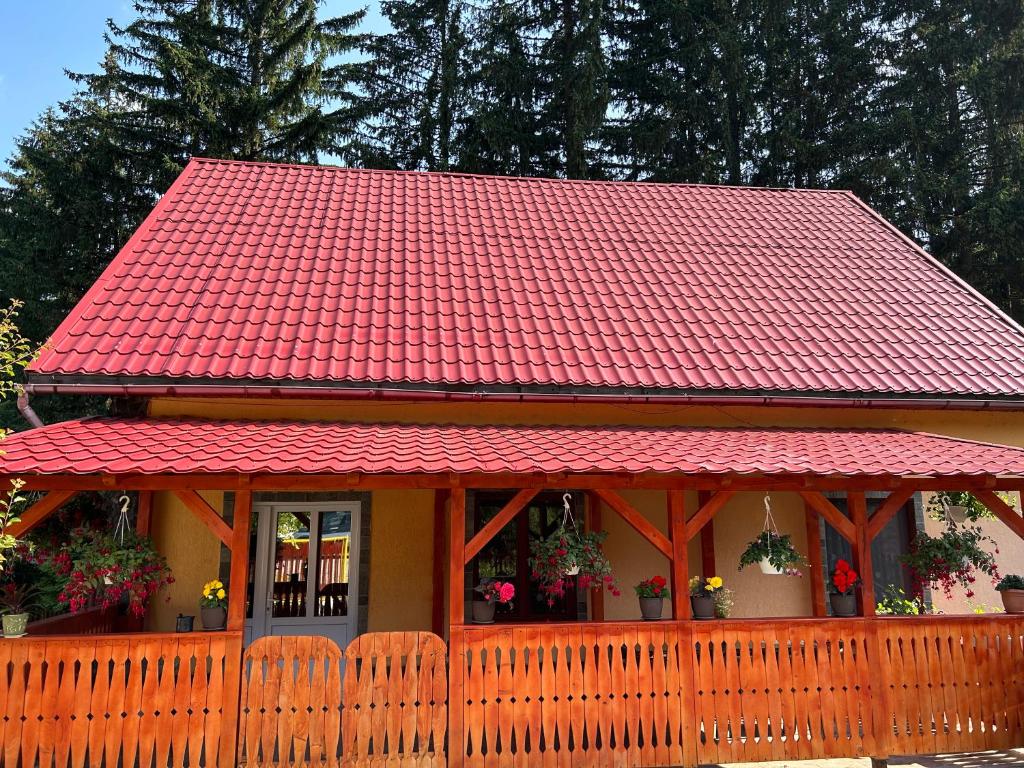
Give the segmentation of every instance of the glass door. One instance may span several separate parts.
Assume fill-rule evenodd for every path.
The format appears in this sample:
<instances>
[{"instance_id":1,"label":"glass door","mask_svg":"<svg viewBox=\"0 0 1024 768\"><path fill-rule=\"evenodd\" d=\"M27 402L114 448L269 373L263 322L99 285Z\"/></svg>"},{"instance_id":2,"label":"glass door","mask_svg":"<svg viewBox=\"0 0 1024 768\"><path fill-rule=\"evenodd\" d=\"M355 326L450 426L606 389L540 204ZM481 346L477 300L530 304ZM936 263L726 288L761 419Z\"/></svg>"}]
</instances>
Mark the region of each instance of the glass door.
<instances>
[{"instance_id":1,"label":"glass door","mask_svg":"<svg viewBox=\"0 0 1024 768\"><path fill-rule=\"evenodd\" d=\"M359 503L355 502L316 504L260 504L255 510L259 517L257 560L263 567L257 569L253 613L253 638L265 635L321 635L331 637L342 649L356 634L358 603L357 573Z\"/></svg>"}]
</instances>

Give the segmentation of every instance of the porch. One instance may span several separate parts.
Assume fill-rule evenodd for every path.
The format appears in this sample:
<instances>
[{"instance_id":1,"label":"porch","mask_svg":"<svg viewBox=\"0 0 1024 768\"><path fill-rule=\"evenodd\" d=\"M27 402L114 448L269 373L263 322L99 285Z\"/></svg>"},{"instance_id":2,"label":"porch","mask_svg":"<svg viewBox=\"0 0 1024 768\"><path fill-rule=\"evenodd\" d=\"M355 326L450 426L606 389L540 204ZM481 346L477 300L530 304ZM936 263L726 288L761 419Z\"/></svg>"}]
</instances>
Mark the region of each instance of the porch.
<instances>
[{"instance_id":1,"label":"porch","mask_svg":"<svg viewBox=\"0 0 1024 768\"><path fill-rule=\"evenodd\" d=\"M231 552L227 631L35 637L0 642L3 765L256 765L662 765L917 754L1024 746L1024 616L875 617L870 543L912 494L926 490L970 490L1020 536L1024 520L994 493L1024 489L1024 450L900 432L847 431L841 437L812 430L567 430L349 425L94 420L93 427L49 427L13 437L5 445L4 472L49 493L23 516L22 533L81 490L123 490L174 495ZM344 646L315 635L243 639L254 492L434 490L441 543L433 572L440 632L365 632ZM471 625L466 622L466 566L539 492L577 490L588 500L588 514L617 515L669 563L672 585L671 618L660 622L602 620L600 600L592 596L591 622ZM811 553L814 617L692 621L687 596L690 549L730 500L741 492L797 494L806 504L808 520L824 517L849 543L863 580L858 618L826 618L821 561ZM467 490L509 488L512 498L490 521L467 537ZM667 501L665 533L626 500L625 489L658 489ZM235 497L230 525L197 491L230 490ZM867 492L885 494L869 516ZM844 494L848 516L826 494ZM300 454L294 439L311 446Z\"/></svg>"}]
</instances>

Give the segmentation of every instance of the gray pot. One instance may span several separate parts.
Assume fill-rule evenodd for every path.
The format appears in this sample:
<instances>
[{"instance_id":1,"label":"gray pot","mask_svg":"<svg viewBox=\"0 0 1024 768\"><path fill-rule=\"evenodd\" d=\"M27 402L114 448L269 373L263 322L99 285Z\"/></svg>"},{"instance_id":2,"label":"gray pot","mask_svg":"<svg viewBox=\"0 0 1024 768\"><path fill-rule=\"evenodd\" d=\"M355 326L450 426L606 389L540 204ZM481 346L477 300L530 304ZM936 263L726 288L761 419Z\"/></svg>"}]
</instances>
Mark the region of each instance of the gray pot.
<instances>
[{"instance_id":1,"label":"gray pot","mask_svg":"<svg viewBox=\"0 0 1024 768\"><path fill-rule=\"evenodd\" d=\"M483 624L489 624L494 622L495 610L496 608L495 601L477 600L472 600L472 617L474 623Z\"/></svg>"},{"instance_id":2,"label":"gray pot","mask_svg":"<svg viewBox=\"0 0 1024 768\"><path fill-rule=\"evenodd\" d=\"M5 614L2 618L3 637L7 638L18 638L26 635L29 617L29 613L20 613L16 614Z\"/></svg>"},{"instance_id":3,"label":"gray pot","mask_svg":"<svg viewBox=\"0 0 1024 768\"><path fill-rule=\"evenodd\" d=\"M715 618L715 605L713 596L691 596L690 598L692 611L694 619L711 619Z\"/></svg>"},{"instance_id":4,"label":"gray pot","mask_svg":"<svg viewBox=\"0 0 1024 768\"><path fill-rule=\"evenodd\" d=\"M856 595L834 594L834 593L829 596L833 615L839 617L852 617L857 615L857 606Z\"/></svg>"},{"instance_id":5,"label":"gray pot","mask_svg":"<svg viewBox=\"0 0 1024 768\"><path fill-rule=\"evenodd\" d=\"M201 618L204 629L208 631L215 630L224 630L226 623L226 608L222 607L200 607Z\"/></svg>"},{"instance_id":6,"label":"gray pot","mask_svg":"<svg viewBox=\"0 0 1024 768\"><path fill-rule=\"evenodd\" d=\"M643 619L649 621L661 619L663 610L663 598L657 597L639 597L639 602L641 614Z\"/></svg>"}]
</instances>

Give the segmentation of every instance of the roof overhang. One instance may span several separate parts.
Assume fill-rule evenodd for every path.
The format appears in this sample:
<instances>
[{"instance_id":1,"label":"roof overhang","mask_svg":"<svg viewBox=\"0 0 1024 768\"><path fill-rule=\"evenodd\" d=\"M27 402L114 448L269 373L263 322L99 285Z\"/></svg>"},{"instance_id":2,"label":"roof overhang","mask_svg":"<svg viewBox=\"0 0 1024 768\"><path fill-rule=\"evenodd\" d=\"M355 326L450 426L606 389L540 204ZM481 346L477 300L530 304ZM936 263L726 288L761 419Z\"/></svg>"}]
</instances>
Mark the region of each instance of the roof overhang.
<instances>
[{"instance_id":1,"label":"roof overhang","mask_svg":"<svg viewBox=\"0 0 1024 768\"><path fill-rule=\"evenodd\" d=\"M885 489L911 486L917 489L1024 489L1024 449L923 433L892 430L666 427L493 426L337 423L331 422L95 418L57 423L10 436L3 442L0 475L25 479L31 488L68 489L242 488L261 489L408 487L605 487L775 489Z\"/></svg>"}]
</instances>

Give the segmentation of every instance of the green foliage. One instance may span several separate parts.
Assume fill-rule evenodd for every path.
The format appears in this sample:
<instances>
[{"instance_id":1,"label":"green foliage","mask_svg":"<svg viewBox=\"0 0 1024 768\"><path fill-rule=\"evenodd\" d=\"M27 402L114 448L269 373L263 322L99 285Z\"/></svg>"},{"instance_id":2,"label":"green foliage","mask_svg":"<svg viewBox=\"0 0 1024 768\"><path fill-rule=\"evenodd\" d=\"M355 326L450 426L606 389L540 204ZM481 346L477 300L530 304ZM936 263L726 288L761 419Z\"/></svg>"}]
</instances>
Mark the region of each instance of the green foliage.
<instances>
[{"instance_id":1,"label":"green foliage","mask_svg":"<svg viewBox=\"0 0 1024 768\"><path fill-rule=\"evenodd\" d=\"M954 588L958 585L965 589L967 599L974 596L973 587L979 573L998 581L998 573L994 556L983 547L985 543L995 543L976 526L959 526L951 522L940 536L934 537L923 531L918 531L911 544L911 551L899 558L911 571L914 582L914 590L917 595L922 594L924 587L941 588L947 597L951 597Z\"/></svg>"},{"instance_id":2,"label":"green foliage","mask_svg":"<svg viewBox=\"0 0 1024 768\"><path fill-rule=\"evenodd\" d=\"M574 579L579 589L607 587L612 594L617 596L620 592L615 581L611 564L603 552L602 545L607 536L607 531L593 531L580 533L573 529L561 528L549 536L531 539L529 564L532 578L537 581L540 591L546 598L549 605L553 605L556 598L563 598L570 579Z\"/></svg>"},{"instance_id":3,"label":"green foliage","mask_svg":"<svg viewBox=\"0 0 1024 768\"><path fill-rule=\"evenodd\" d=\"M749 543L740 558L739 571L748 566L758 564L765 558L776 568L783 571L788 575L799 575L799 567L806 564L804 556L795 549L789 534L781 535L765 529L753 540Z\"/></svg>"},{"instance_id":4,"label":"green foliage","mask_svg":"<svg viewBox=\"0 0 1024 768\"><path fill-rule=\"evenodd\" d=\"M1024 590L1024 577L1017 575L1005 575L995 586L996 591L1015 590Z\"/></svg>"},{"instance_id":5,"label":"green foliage","mask_svg":"<svg viewBox=\"0 0 1024 768\"><path fill-rule=\"evenodd\" d=\"M945 505L952 507L960 506L965 508L966 519L975 522L981 519L995 519L994 515L990 509L969 492L938 492L933 494L928 505L928 514L933 519L942 520L946 519ZM997 496L1006 503L1012 505L1012 499L1009 493L1003 492L997 492Z\"/></svg>"},{"instance_id":6,"label":"green foliage","mask_svg":"<svg viewBox=\"0 0 1024 768\"><path fill-rule=\"evenodd\" d=\"M912 615L916 616L924 613L924 605L920 597L908 598L902 588L891 585L887 586L883 600L876 605L876 613L880 615L898 615L903 616Z\"/></svg>"}]
</instances>

